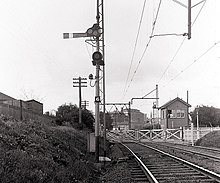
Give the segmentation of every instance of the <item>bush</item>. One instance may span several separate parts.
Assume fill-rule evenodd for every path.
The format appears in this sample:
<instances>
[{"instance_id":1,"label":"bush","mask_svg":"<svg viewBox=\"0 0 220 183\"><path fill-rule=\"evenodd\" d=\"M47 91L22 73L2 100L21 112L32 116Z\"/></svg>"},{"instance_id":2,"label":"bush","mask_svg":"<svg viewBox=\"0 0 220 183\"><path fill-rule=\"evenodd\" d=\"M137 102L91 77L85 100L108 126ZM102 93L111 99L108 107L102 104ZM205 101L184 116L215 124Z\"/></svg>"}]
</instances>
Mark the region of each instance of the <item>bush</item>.
<instances>
[{"instance_id":1,"label":"bush","mask_svg":"<svg viewBox=\"0 0 220 183\"><path fill-rule=\"evenodd\" d=\"M92 130L93 129L93 125L95 120L93 116L92 112L85 109L82 109L82 124L79 124L79 109L76 105L68 104L69 105L66 104L59 106L56 114L57 119L56 122L58 125L62 125L64 122L68 122L69 123L74 127L81 129L82 127L82 125Z\"/></svg>"},{"instance_id":2,"label":"bush","mask_svg":"<svg viewBox=\"0 0 220 183\"><path fill-rule=\"evenodd\" d=\"M39 183L44 182L66 182L64 183L79 181L85 181L91 177L93 166L87 166L87 163L82 158L82 154L86 154L87 147L86 146L86 137L71 128L67 128L45 125L38 121L24 121L20 122L12 121L4 121L0 119L0 182L8 183L14 182L18 183L29 182Z\"/></svg>"}]
</instances>

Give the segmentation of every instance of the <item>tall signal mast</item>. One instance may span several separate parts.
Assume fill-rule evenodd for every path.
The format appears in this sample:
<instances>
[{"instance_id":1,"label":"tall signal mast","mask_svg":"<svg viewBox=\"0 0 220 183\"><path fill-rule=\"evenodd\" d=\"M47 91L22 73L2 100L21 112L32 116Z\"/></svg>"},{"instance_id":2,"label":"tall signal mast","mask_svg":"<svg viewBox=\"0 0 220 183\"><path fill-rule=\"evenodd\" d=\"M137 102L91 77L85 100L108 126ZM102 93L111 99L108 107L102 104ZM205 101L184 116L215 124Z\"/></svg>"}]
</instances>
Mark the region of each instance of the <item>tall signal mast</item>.
<instances>
[{"instance_id":1,"label":"tall signal mast","mask_svg":"<svg viewBox=\"0 0 220 183\"><path fill-rule=\"evenodd\" d=\"M103 106L104 130L104 134L103 132L104 138L104 157L106 157L106 129L105 110L105 55L104 46L105 48L104 39L104 6L103 1L105 0L97 0L97 16L96 14L97 25L100 26L100 27L102 31L100 36L98 37L96 37L96 48L97 52L101 53L102 57L103 64L96 64L96 98L100 98L99 102L95 100L95 134L96 144L95 157L97 163L99 160L99 146L100 142L99 138L100 134L99 130L100 128L100 106ZM100 105L101 102L104 105Z\"/></svg>"},{"instance_id":2,"label":"tall signal mast","mask_svg":"<svg viewBox=\"0 0 220 183\"><path fill-rule=\"evenodd\" d=\"M94 80L95 80L95 145L95 159L97 163L99 161L99 157L100 131L100 106L103 106L104 124L104 133L103 131L104 139L104 157L106 157L106 129L105 110L106 112L105 105L105 67L104 36L104 8L103 1L105 0L97 0L97 6L96 23L91 27L84 33L63 33L63 39L76 38L86 37L90 38L86 40L86 44L87 43L93 46L97 50L93 53L92 57L93 59L92 63L96 68L96 74ZM93 79L91 76L90 79ZM99 104L102 103L102 105Z\"/></svg>"}]
</instances>

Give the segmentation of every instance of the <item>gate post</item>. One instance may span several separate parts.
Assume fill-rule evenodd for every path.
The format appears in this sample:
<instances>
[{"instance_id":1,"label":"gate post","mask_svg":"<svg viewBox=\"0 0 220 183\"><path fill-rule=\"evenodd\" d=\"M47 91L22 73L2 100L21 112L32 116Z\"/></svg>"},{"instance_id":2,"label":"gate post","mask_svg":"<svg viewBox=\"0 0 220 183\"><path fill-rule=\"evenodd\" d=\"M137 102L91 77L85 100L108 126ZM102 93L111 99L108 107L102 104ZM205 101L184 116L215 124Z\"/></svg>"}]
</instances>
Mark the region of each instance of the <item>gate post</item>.
<instances>
[{"instance_id":1,"label":"gate post","mask_svg":"<svg viewBox=\"0 0 220 183\"><path fill-rule=\"evenodd\" d=\"M194 134L193 123L191 123L191 142L193 147L194 145L194 139L193 141L194 137L193 139Z\"/></svg>"},{"instance_id":2,"label":"gate post","mask_svg":"<svg viewBox=\"0 0 220 183\"><path fill-rule=\"evenodd\" d=\"M183 131L183 127L180 127L180 137L183 142L184 140L184 139L183 136L184 138Z\"/></svg>"},{"instance_id":3,"label":"gate post","mask_svg":"<svg viewBox=\"0 0 220 183\"><path fill-rule=\"evenodd\" d=\"M163 139L166 140L167 136L166 132L166 128L163 128Z\"/></svg>"},{"instance_id":4,"label":"gate post","mask_svg":"<svg viewBox=\"0 0 220 183\"><path fill-rule=\"evenodd\" d=\"M139 130L137 130L139 129L135 130L135 138L138 142L139 138Z\"/></svg>"}]
</instances>

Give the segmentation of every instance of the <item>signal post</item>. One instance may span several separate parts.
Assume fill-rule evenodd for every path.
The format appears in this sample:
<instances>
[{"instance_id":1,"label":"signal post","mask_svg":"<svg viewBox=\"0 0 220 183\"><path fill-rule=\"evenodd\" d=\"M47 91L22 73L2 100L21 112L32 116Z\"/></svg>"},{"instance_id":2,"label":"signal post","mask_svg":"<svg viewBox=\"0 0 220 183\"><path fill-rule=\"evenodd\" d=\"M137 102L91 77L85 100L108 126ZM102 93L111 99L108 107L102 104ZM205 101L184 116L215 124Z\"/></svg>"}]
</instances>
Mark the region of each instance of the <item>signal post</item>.
<instances>
[{"instance_id":1,"label":"signal post","mask_svg":"<svg viewBox=\"0 0 220 183\"><path fill-rule=\"evenodd\" d=\"M102 101L103 105L104 117L104 157L106 154L106 143L105 145L106 137L106 130L105 109L105 77L104 56L104 15L103 0L97 0L97 8L96 23L85 32L83 33L63 33L63 39L76 38L89 37L89 39L85 41L96 48L96 52L94 52L92 57L93 59L92 64L96 67L95 86L95 144L96 142L95 149L95 158L96 162L99 162L99 139L100 133L99 135L100 117L100 104ZM101 100L100 91L100 80L102 80L102 100ZM100 68L102 65L102 71ZM100 73L101 70L101 75Z\"/></svg>"}]
</instances>

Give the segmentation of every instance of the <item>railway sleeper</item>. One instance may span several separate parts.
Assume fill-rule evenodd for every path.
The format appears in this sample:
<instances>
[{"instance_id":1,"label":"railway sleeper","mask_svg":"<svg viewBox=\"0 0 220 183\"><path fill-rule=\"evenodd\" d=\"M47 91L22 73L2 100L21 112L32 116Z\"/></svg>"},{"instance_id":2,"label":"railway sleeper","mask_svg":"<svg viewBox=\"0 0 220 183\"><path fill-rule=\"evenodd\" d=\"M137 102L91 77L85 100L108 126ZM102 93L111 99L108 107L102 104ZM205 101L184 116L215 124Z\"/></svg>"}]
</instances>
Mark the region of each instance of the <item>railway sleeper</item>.
<instances>
[{"instance_id":1,"label":"railway sleeper","mask_svg":"<svg viewBox=\"0 0 220 183\"><path fill-rule=\"evenodd\" d=\"M219 183L214 180L207 179L201 180L195 180L191 179L193 180L172 180L174 181L170 180L169 179L169 183ZM160 180L160 183L168 183L167 180Z\"/></svg>"},{"instance_id":2,"label":"railway sleeper","mask_svg":"<svg viewBox=\"0 0 220 183\"><path fill-rule=\"evenodd\" d=\"M155 176L156 178L159 182L163 181L167 181L168 182L172 180L172 181L176 180L174 181L190 181L188 180L192 181L192 180L200 182L201 181L214 181L214 180L210 178L203 175L198 176L200 175L183 176L179 175L180 176L176 175L160 175L162 176L157 177L159 176Z\"/></svg>"}]
</instances>

